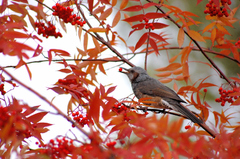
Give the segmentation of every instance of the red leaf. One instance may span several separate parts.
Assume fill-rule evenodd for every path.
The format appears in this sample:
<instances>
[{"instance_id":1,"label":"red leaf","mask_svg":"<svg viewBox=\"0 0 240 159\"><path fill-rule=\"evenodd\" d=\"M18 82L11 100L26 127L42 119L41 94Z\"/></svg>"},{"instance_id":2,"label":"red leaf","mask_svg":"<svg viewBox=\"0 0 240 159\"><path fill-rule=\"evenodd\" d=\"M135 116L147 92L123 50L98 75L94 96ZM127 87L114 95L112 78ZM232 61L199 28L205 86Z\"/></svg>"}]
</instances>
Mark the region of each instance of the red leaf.
<instances>
[{"instance_id":1,"label":"red leaf","mask_svg":"<svg viewBox=\"0 0 240 159\"><path fill-rule=\"evenodd\" d=\"M140 24L133 25L132 28L136 30L142 30L144 28L145 24L144 23L140 23Z\"/></svg>"},{"instance_id":2,"label":"red leaf","mask_svg":"<svg viewBox=\"0 0 240 159\"><path fill-rule=\"evenodd\" d=\"M116 86L112 86L114 87L110 87L107 91L106 94L109 94L115 90Z\"/></svg>"},{"instance_id":3,"label":"red leaf","mask_svg":"<svg viewBox=\"0 0 240 159\"><path fill-rule=\"evenodd\" d=\"M136 50L143 45L146 40L147 40L148 34L146 33L144 33L140 38L135 47L135 51Z\"/></svg>"},{"instance_id":4,"label":"red leaf","mask_svg":"<svg viewBox=\"0 0 240 159\"><path fill-rule=\"evenodd\" d=\"M90 104L89 115L96 121L94 122L99 122L99 120L100 106L101 102L99 90L100 89L96 88L94 93L91 98Z\"/></svg>"},{"instance_id":5,"label":"red leaf","mask_svg":"<svg viewBox=\"0 0 240 159\"><path fill-rule=\"evenodd\" d=\"M47 123L37 123L36 126L37 128L41 128L51 126L53 124Z\"/></svg>"},{"instance_id":6,"label":"red leaf","mask_svg":"<svg viewBox=\"0 0 240 159\"><path fill-rule=\"evenodd\" d=\"M127 11L132 12L133 10L133 12L142 10L143 7L140 5L136 5L134 6L133 6L123 9L123 11Z\"/></svg>"},{"instance_id":7,"label":"red leaf","mask_svg":"<svg viewBox=\"0 0 240 159\"><path fill-rule=\"evenodd\" d=\"M157 56L158 54L159 56L158 48L156 43L154 39L150 38L149 37L149 42L151 46L154 50Z\"/></svg>"},{"instance_id":8,"label":"red leaf","mask_svg":"<svg viewBox=\"0 0 240 159\"><path fill-rule=\"evenodd\" d=\"M6 31L3 33L3 37L7 39L22 38L29 38L29 36L30 35L26 34L20 32L12 31Z\"/></svg>"},{"instance_id":9,"label":"red leaf","mask_svg":"<svg viewBox=\"0 0 240 159\"><path fill-rule=\"evenodd\" d=\"M160 41L165 41L165 39L161 38L163 37L153 32L149 32L149 34L151 37L155 37L154 38L159 40Z\"/></svg>"},{"instance_id":10,"label":"red leaf","mask_svg":"<svg viewBox=\"0 0 240 159\"><path fill-rule=\"evenodd\" d=\"M161 13L157 13L159 12L155 13L148 13L144 16L149 19L161 18L167 16L165 14Z\"/></svg>"},{"instance_id":11,"label":"red leaf","mask_svg":"<svg viewBox=\"0 0 240 159\"><path fill-rule=\"evenodd\" d=\"M143 8L146 9L152 6L159 6L161 5L153 2L150 2L145 4L144 3Z\"/></svg>"},{"instance_id":12,"label":"red leaf","mask_svg":"<svg viewBox=\"0 0 240 159\"><path fill-rule=\"evenodd\" d=\"M197 6L201 1L203 0L197 0Z\"/></svg>"},{"instance_id":13,"label":"red leaf","mask_svg":"<svg viewBox=\"0 0 240 159\"><path fill-rule=\"evenodd\" d=\"M48 56L49 66L51 64L52 58L51 50L49 50L48 52Z\"/></svg>"},{"instance_id":14,"label":"red leaf","mask_svg":"<svg viewBox=\"0 0 240 159\"><path fill-rule=\"evenodd\" d=\"M93 0L88 0L89 11L92 12L93 8Z\"/></svg>"},{"instance_id":15,"label":"red leaf","mask_svg":"<svg viewBox=\"0 0 240 159\"><path fill-rule=\"evenodd\" d=\"M157 29L161 29L167 27L169 25L162 23L152 23L156 30Z\"/></svg>"},{"instance_id":16,"label":"red leaf","mask_svg":"<svg viewBox=\"0 0 240 159\"><path fill-rule=\"evenodd\" d=\"M70 56L70 54L66 51L59 49L52 49L48 50L51 51L55 53L55 56L59 55L60 56Z\"/></svg>"},{"instance_id":17,"label":"red leaf","mask_svg":"<svg viewBox=\"0 0 240 159\"><path fill-rule=\"evenodd\" d=\"M132 16L128 18L123 19L123 21L130 22L134 22L142 20L144 18L144 14L140 14L138 15Z\"/></svg>"},{"instance_id":18,"label":"red leaf","mask_svg":"<svg viewBox=\"0 0 240 159\"><path fill-rule=\"evenodd\" d=\"M57 71L59 71L65 73L71 73L72 71L68 69L61 69Z\"/></svg>"},{"instance_id":19,"label":"red leaf","mask_svg":"<svg viewBox=\"0 0 240 159\"><path fill-rule=\"evenodd\" d=\"M105 87L101 84L100 83L100 88L101 96L104 97L105 95Z\"/></svg>"},{"instance_id":20,"label":"red leaf","mask_svg":"<svg viewBox=\"0 0 240 159\"><path fill-rule=\"evenodd\" d=\"M58 87L54 87L52 88L48 88L50 89L57 93L58 94L64 94L66 92L64 90Z\"/></svg>"},{"instance_id":21,"label":"red leaf","mask_svg":"<svg viewBox=\"0 0 240 159\"><path fill-rule=\"evenodd\" d=\"M41 119L42 121L42 118L49 112L39 112L41 113L37 113L27 118L30 122L36 123L40 121Z\"/></svg>"},{"instance_id":22,"label":"red leaf","mask_svg":"<svg viewBox=\"0 0 240 159\"><path fill-rule=\"evenodd\" d=\"M39 56L42 52L43 48L43 47L38 44L38 45L34 53L33 57Z\"/></svg>"},{"instance_id":23,"label":"red leaf","mask_svg":"<svg viewBox=\"0 0 240 159\"><path fill-rule=\"evenodd\" d=\"M33 106L35 107L30 107L26 108L26 109L23 113L24 116L27 116L31 114L37 110L39 106Z\"/></svg>"},{"instance_id":24,"label":"red leaf","mask_svg":"<svg viewBox=\"0 0 240 159\"><path fill-rule=\"evenodd\" d=\"M0 13L3 13L5 10L7 6L8 2L8 0L3 0L2 3Z\"/></svg>"}]
</instances>

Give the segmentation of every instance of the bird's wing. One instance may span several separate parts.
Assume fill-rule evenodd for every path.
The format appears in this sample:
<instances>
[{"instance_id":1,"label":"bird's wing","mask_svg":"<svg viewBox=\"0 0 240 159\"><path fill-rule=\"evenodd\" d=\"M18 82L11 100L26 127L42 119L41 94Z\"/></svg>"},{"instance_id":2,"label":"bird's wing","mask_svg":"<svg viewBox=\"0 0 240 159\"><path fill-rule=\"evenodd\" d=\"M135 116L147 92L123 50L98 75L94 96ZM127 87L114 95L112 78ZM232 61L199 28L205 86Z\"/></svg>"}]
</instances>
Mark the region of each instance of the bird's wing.
<instances>
[{"instance_id":1,"label":"bird's wing","mask_svg":"<svg viewBox=\"0 0 240 159\"><path fill-rule=\"evenodd\" d=\"M149 78L151 79L144 81L140 84L137 86L139 90L142 94L144 94L152 96L156 96L160 97L164 99L165 98L171 99L180 102L186 102L180 98L174 91L161 83L157 80L153 78Z\"/></svg>"}]
</instances>

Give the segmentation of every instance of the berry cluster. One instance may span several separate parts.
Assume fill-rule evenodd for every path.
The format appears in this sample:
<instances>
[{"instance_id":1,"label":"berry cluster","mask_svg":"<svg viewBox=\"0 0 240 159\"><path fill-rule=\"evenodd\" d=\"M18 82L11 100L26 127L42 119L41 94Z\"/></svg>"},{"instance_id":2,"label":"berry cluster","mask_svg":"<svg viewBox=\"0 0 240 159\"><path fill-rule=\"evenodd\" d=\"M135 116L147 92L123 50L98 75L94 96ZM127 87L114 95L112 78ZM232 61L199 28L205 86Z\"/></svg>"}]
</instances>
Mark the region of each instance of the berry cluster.
<instances>
[{"instance_id":1,"label":"berry cluster","mask_svg":"<svg viewBox=\"0 0 240 159\"><path fill-rule=\"evenodd\" d=\"M55 139L57 140L51 139L48 144L42 145L39 144L39 147L43 149L40 149L39 152L40 154L44 154L48 156L53 159L57 159L62 158L69 157L69 155L71 155L73 150L76 149L76 148L73 143L73 140L71 139L67 139L64 137L60 138ZM38 143L39 142L35 143L38 144Z\"/></svg>"},{"instance_id":2,"label":"berry cluster","mask_svg":"<svg viewBox=\"0 0 240 159\"><path fill-rule=\"evenodd\" d=\"M48 22L48 26L45 26L45 24L41 22L35 22L35 25L38 30L37 32L40 36L42 33L43 37L49 38L47 37L51 36L54 36L55 38L62 37L62 34L60 32L56 32L56 28L49 20Z\"/></svg>"},{"instance_id":3,"label":"berry cluster","mask_svg":"<svg viewBox=\"0 0 240 159\"><path fill-rule=\"evenodd\" d=\"M69 7L65 7L58 3L56 3L56 5L51 8L55 11L52 14L52 15L57 16L61 19L64 19L62 20L66 23L72 23L70 24L74 25L76 24L81 26L82 27L86 22L83 20L81 20L80 16L76 16L76 14L72 14L73 10L73 9Z\"/></svg>"},{"instance_id":4,"label":"berry cluster","mask_svg":"<svg viewBox=\"0 0 240 159\"><path fill-rule=\"evenodd\" d=\"M6 92L4 89L4 84L1 84L0 87L0 91L3 96L4 94L5 96Z\"/></svg>"},{"instance_id":5,"label":"berry cluster","mask_svg":"<svg viewBox=\"0 0 240 159\"><path fill-rule=\"evenodd\" d=\"M129 109L121 103L116 103L118 104L114 104L113 108L112 106L112 111L118 114L123 114L124 115L124 119L125 121L129 121L130 119L127 115L127 113Z\"/></svg>"},{"instance_id":6,"label":"berry cluster","mask_svg":"<svg viewBox=\"0 0 240 159\"><path fill-rule=\"evenodd\" d=\"M82 97L88 98L88 94L89 96L87 89L82 86L82 83L78 82L76 78L71 78L69 79L59 79L57 84L58 84L59 87L63 89L66 93L69 93L70 92L75 94L79 101ZM81 99L81 103L84 103L83 99L82 101Z\"/></svg>"},{"instance_id":7,"label":"berry cluster","mask_svg":"<svg viewBox=\"0 0 240 159\"><path fill-rule=\"evenodd\" d=\"M73 120L74 120L83 127L87 124L88 125L89 124L93 124L93 120L92 122L91 117L90 119L86 113L86 116L85 117L77 111L78 112L73 112L72 114ZM75 127L73 124L72 127Z\"/></svg>"},{"instance_id":8,"label":"berry cluster","mask_svg":"<svg viewBox=\"0 0 240 159\"><path fill-rule=\"evenodd\" d=\"M106 144L109 148L114 149L115 144L116 146L116 141L111 141L113 142L106 143Z\"/></svg>"},{"instance_id":9,"label":"berry cluster","mask_svg":"<svg viewBox=\"0 0 240 159\"><path fill-rule=\"evenodd\" d=\"M10 128L7 134L8 134L8 136L14 135L15 136L26 138L28 138L32 136L32 134L28 126L26 125L28 125L23 118L19 115L22 111L22 109L14 110L9 111L8 108L9 107L4 107L0 106L0 130L3 130L7 125L8 127L10 123L11 124L13 125L10 125ZM19 124L17 128L15 125L16 121ZM35 128L33 124L32 127L33 130ZM11 119L11 116L13 116L13 119ZM19 126L20 124L21 126L21 127Z\"/></svg>"},{"instance_id":10,"label":"berry cluster","mask_svg":"<svg viewBox=\"0 0 240 159\"><path fill-rule=\"evenodd\" d=\"M219 103L221 102L221 106L224 106L226 102L231 103L235 102L234 101L234 99L240 98L237 96L229 96L230 93L233 93L239 91L237 90L239 89L235 88L232 90L223 90L222 86L221 88L220 86L219 91L220 96L221 94L220 98L216 98L215 101Z\"/></svg>"},{"instance_id":11,"label":"berry cluster","mask_svg":"<svg viewBox=\"0 0 240 159\"><path fill-rule=\"evenodd\" d=\"M154 30L155 28L153 24L154 23L149 23L149 21L145 16L142 21L141 19L140 21L141 23L144 19L145 23L144 22L145 26L145 29L150 29Z\"/></svg>"},{"instance_id":12,"label":"berry cluster","mask_svg":"<svg viewBox=\"0 0 240 159\"><path fill-rule=\"evenodd\" d=\"M225 17L228 17L229 15L226 8L223 7L227 4L230 5L231 5L231 0L221 0L222 7L219 8L215 5L217 4L214 4L213 0L210 0L209 3L206 4L206 10L204 10L205 15L206 14L210 14L210 16L214 16L223 17L225 14Z\"/></svg>"},{"instance_id":13,"label":"berry cluster","mask_svg":"<svg viewBox=\"0 0 240 159\"><path fill-rule=\"evenodd\" d=\"M240 38L235 44L235 46L240 47Z\"/></svg>"}]
</instances>

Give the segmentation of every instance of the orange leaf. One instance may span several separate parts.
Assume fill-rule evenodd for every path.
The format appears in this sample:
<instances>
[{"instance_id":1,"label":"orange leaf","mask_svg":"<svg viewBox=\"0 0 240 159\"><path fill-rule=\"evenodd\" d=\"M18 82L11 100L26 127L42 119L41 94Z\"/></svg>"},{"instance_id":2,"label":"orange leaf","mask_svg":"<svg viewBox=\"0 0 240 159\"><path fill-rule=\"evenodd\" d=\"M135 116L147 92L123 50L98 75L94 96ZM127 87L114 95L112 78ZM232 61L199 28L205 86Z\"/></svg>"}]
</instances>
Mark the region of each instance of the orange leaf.
<instances>
[{"instance_id":1,"label":"orange leaf","mask_svg":"<svg viewBox=\"0 0 240 159\"><path fill-rule=\"evenodd\" d=\"M121 5L120 3L120 8L121 10L127 6L128 2L128 0L122 0Z\"/></svg>"},{"instance_id":2,"label":"orange leaf","mask_svg":"<svg viewBox=\"0 0 240 159\"><path fill-rule=\"evenodd\" d=\"M70 54L66 51L59 49L50 49L49 52L54 52L56 57L57 55L61 56L70 56Z\"/></svg>"},{"instance_id":3,"label":"orange leaf","mask_svg":"<svg viewBox=\"0 0 240 159\"><path fill-rule=\"evenodd\" d=\"M87 31L84 35L84 40L83 45L84 43L83 47L84 45L84 51L87 52L88 40L88 34Z\"/></svg>"},{"instance_id":4,"label":"orange leaf","mask_svg":"<svg viewBox=\"0 0 240 159\"><path fill-rule=\"evenodd\" d=\"M180 28L178 34L178 44L180 48L183 44L184 42L184 36L185 36L183 28Z\"/></svg>"},{"instance_id":5,"label":"orange leaf","mask_svg":"<svg viewBox=\"0 0 240 159\"><path fill-rule=\"evenodd\" d=\"M162 79L159 79L160 82L164 83L168 83L172 81L174 79L170 78L166 78Z\"/></svg>"},{"instance_id":6,"label":"orange leaf","mask_svg":"<svg viewBox=\"0 0 240 159\"><path fill-rule=\"evenodd\" d=\"M214 28L211 33L211 37L212 45L213 45L216 38L216 28Z\"/></svg>"},{"instance_id":7,"label":"orange leaf","mask_svg":"<svg viewBox=\"0 0 240 159\"><path fill-rule=\"evenodd\" d=\"M162 72L164 73L156 74L157 77L167 77L171 75L173 73L171 72Z\"/></svg>"},{"instance_id":8,"label":"orange leaf","mask_svg":"<svg viewBox=\"0 0 240 159\"><path fill-rule=\"evenodd\" d=\"M179 55L180 54L173 56L169 61L169 63L173 63L177 58Z\"/></svg>"},{"instance_id":9,"label":"orange leaf","mask_svg":"<svg viewBox=\"0 0 240 159\"><path fill-rule=\"evenodd\" d=\"M181 67L182 65L179 63L172 63L167 66L162 68L155 69L157 70L155 71L173 71Z\"/></svg>"},{"instance_id":10,"label":"orange leaf","mask_svg":"<svg viewBox=\"0 0 240 159\"><path fill-rule=\"evenodd\" d=\"M118 23L120 21L121 17L120 11L118 11L115 16L112 23L112 27L115 27Z\"/></svg>"},{"instance_id":11,"label":"orange leaf","mask_svg":"<svg viewBox=\"0 0 240 159\"><path fill-rule=\"evenodd\" d=\"M92 39L94 43L95 47L99 53L101 51L100 46L98 42L95 38L96 37L92 37Z\"/></svg>"},{"instance_id":12,"label":"orange leaf","mask_svg":"<svg viewBox=\"0 0 240 159\"><path fill-rule=\"evenodd\" d=\"M213 22L211 23L204 28L202 32L203 33L211 29L215 24L215 22Z\"/></svg>"},{"instance_id":13,"label":"orange leaf","mask_svg":"<svg viewBox=\"0 0 240 159\"><path fill-rule=\"evenodd\" d=\"M104 28L91 28L87 31L92 32L106 32L106 29Z\"/></svg>"},{"instance_id":14,"label":"orange leaf","mask_svg":"<svg viewBox=\"0 0 240 159\"><path fill-rule=\"evenodd\" d=\"M188 33L190 36L192 38L197 41L204 42L206 42L202 36L197 32L193 30L189 30Z\"/></svg>"},{"instance_id":15,"label":"orange leaf","mask_svg":"<svg viewBox=\"0 0 240 159\"><path fill-rule=\"evenodd\" d=\"M109 8L106 10L100 15L99 20L105 20L112 12L112 8Z\"/></svg>"},{"instance_id":16,"label":"orange leaf","mask_svg":"<svg viewBox=\"0 0 240 159\"><path fill-rule=\"evenodd\" d=\"M117 4L117 0L112 0L112 6L115 6Z\"/></svg>"},{"instance_id":17,"label":"orange leaf","mask_svg":"<svg viewBox=\"0 0 240 159\"><path fill-rule=\"evenodd\" d=\"M176 75L183 73L182 72L182 68L180 68L178 69L173 71L173 74Z\"/></svg>"}]
</instances>

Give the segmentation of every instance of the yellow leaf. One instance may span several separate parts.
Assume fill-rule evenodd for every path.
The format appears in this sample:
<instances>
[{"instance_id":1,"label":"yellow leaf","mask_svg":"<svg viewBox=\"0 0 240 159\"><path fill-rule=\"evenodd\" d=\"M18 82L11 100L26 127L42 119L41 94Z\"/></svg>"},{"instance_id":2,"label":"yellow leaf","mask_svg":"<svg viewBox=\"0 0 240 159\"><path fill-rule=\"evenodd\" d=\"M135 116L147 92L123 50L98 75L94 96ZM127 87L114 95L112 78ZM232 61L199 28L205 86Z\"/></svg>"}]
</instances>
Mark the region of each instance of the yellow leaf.
<instances>
[{"instance_id":1,"label":"yellow leaf","mask_svg":"<svg viewBox=\"0 0 240 159\"><path fill-rule=\"evenodd\" d=\"M206 42L202 36L201 37L200 33L197 32L192 30L189 30L188 33L190 36L192 38L197 41L204 42Z\"/></svg>"}]
</instances>

